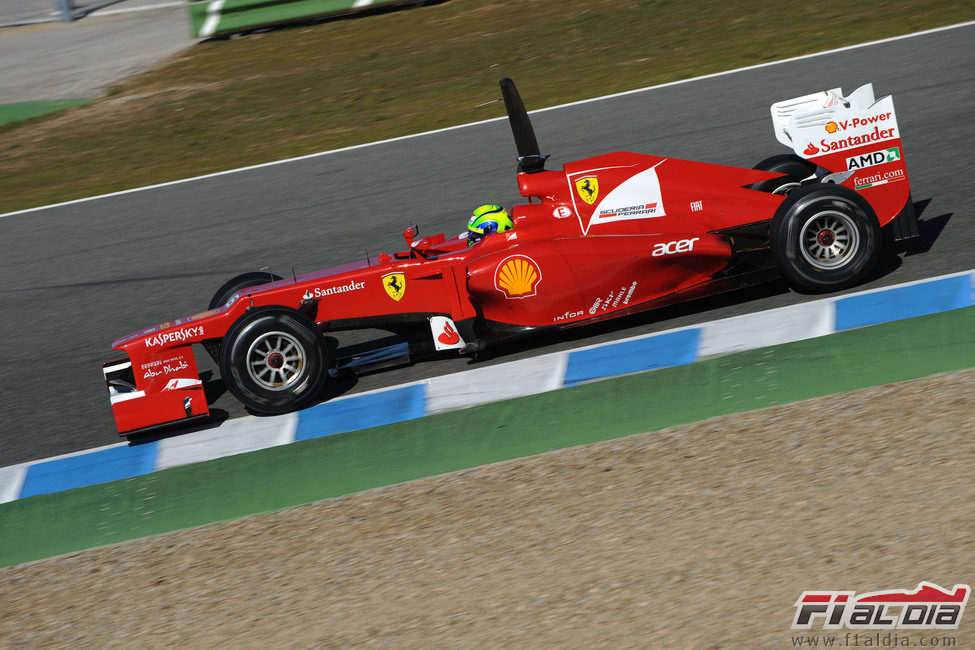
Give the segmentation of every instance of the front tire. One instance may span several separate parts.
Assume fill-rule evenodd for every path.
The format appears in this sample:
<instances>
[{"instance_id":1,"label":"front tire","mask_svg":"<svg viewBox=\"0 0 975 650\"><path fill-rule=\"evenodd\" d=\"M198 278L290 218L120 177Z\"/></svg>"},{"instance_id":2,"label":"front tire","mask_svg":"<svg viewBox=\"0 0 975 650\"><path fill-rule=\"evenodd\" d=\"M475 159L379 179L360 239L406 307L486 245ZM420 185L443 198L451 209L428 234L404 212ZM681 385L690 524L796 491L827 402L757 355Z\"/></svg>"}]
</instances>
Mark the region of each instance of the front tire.
<instances>
[{"instance_id":1,"label":"front tire","mask_svg":"<svg viewBox=\"0 0 975 650\"><path fill-rule=\"evenodd\" d=\"M866 200L850 188L834 185L812 185L792 190L777 210L771 225L771 243L780 270L790 284L797 289L814 292L829 292L849 287L863 280L876 264L881 249L881 233L876 215Z\"/></svg>"},{"instance_id":2,"label":"front tire","mask_svg":"<svg viewBox=\"0 0 975 650\"><path fill-rule=\"evenodd\" d=\"M229 329L220 348L219 361L222 376L227 389L250 410L265 414L279 414L306 407L315 401L327 377L327 356L325 342L314 322L300 312L282 307L260 307L251 310L237 320Z\"/></svg>"},{"instance_id":3,"label":"front tire","mask_svg":"<svg viewBox=\"0 0 975 650\"><path fill-rule=\"evenodd\" d=\"M242 290L281 280L281 277L269 272L261 271L255 272L248 272L235 276L223 284L215 293L209 303L208 310L216 309L225 305L230 299L235 294Z\"/></svg>"},{"instance_id":4,"label":"front tire","mask_svg":"<svg viewBox=\"0 0 975 650\"><path fill-rule=\"evenodd\" d=\"M276 281L281 280L281 277L267 271L259 271L255 272L247 272L236 276L227 281L215 292L208 305L208 310L213 310L222 307L227 304L234 295L243 290ZM203 342L203 346L215 363L219 364L219 356L221 343L220 339L210 339Z\"/></svg>"}]
</instances>

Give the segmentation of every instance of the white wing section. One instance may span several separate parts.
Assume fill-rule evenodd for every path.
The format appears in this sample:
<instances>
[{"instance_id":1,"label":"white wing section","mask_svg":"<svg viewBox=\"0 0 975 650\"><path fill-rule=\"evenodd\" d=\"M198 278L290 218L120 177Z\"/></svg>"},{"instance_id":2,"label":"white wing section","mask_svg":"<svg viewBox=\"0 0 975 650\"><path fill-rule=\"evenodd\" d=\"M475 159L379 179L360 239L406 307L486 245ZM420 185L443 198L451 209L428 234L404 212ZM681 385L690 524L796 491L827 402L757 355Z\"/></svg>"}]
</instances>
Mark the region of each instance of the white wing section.
<instances>
[{"instance_id":1,"label":"white wing section","mask_svg":"<svg viewBox=\"0 0 975 650\"><path fill-rule=\"evenodd\" d=\"M652 167L636 174L619 185L606 195L596 206L590 218L586 232L594 226L599 224L619 221L654 218L665 216L665 212L656 168L662 161Z\"/></svg>"},{"instance_id":2,"label":"white wing section","mask_svg":"<svg viewBox=\"0 0 975 650\"><path fill-rule=\"evenodd\" d=\"M789 126L789 119L796 114L803 115L834 106L842 101L842 88L836 88L829 90L811 94L771 104L771 112L774 130L777 140L788 147L793 147L793 140Z\"/></svg>"},{"instance_id":3,"label":"white wing section","mask_svg":"<svg viewBox=\"0 0 975 650\"><path fill-rule=\"evenodd\" d=\"M809 159L821 155L874 143L882 142L899 137L892 99L889 95L877 100L874 95L872 84L865 84L846 97L842 97L842 90L838 88L777 103L771 106L772 117L777 139L791 148L798 156Z\"/></svg>"}]
</instances>

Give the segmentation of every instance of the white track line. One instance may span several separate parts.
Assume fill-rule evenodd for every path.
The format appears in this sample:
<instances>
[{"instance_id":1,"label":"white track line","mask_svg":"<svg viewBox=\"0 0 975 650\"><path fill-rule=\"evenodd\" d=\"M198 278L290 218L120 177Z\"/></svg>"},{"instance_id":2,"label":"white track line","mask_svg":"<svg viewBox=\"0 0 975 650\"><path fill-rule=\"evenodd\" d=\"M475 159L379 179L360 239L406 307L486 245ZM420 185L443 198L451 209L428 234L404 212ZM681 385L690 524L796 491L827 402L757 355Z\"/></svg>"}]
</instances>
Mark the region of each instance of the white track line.
<instances>
[{"instance_id":1,"label":"white track line","mask_svg":"<svg viewBox=\"0 0 975 650\"><path fill-rule=\"evenodd\" d=\"M97 9L85 15L85 18L124 14L145 11L149 11L180 7L186 7L186 1L173 1L155 4L131 7L112 9Z\"/></svg>"},{"instance_id":2,"label":"white track line","mask_svg":"<svg viewBox=\"0 0 975 650\"><path fill-rule=\"evenodd\" d=\"M226 175L315 158L360 149L437 134L508 119L504 116L413 134L361 144L290 158L161 183L31 208L0 214L1 218L50 209L164 187L204 180ZM686 79L544 108L528 111L531 115L634 94L738 73L840 52L862 48L974 25L975 21L969 21L951 25L829 50L784 59Z\"/></svg>"}]
</instances>

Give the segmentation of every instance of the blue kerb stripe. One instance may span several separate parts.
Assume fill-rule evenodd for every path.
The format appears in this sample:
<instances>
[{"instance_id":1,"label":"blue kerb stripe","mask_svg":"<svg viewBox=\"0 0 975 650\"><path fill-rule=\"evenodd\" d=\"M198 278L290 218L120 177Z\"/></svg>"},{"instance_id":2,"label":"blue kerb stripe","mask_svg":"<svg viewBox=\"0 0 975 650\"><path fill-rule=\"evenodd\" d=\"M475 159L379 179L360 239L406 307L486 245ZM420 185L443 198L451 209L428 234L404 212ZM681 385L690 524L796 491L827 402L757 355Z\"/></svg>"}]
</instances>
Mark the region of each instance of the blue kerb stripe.
<instances>
[{"instance_id":1,"label":"blue kerb stripe","mask_svg":"<svg viewBox=\"0 0 975 650\"><path fill-rule=\"evenodd\" d=\"M158 442L151 442L134 446L115 447L76 456L37 463L29 467L20 494L21 498L50 493L148 474L154 471Z\"/></svg>"},{"instance_id":2,"label":"blue kerb stripe","mask_svg":"<svg viewBox=\"0 0 975 650\"><path fill-rule=\"evenodd\" d=\"M363 429L423 417L426 409L425 385L420 384L321 404L300 412L295 437L296 441L322 437L335 434Z\"/></svg>"},{"instance_id":3,"label":"blue kerb stripe","mask_svg":"<svg viewBox=\"0 0 975 650\"><path fill-rule=\"evenodd\" d=\"M570 352L564 382L568 386L589 380L642 371L669 367L691 363L696 359L700 330L695 328L686 330L574 352Z\"/></svg>"},{"instance_id":4,"label":"blue kerb stripe","mask_svg":"<svg viewBox=\"0 0 975 650\"><path fill-rule=\"evenodd\" d=\"M962 275L873 293L836 299L836 331L877 324L971 306L973 302L973 295L971 275Z\"/></svg>"}]
</instances>

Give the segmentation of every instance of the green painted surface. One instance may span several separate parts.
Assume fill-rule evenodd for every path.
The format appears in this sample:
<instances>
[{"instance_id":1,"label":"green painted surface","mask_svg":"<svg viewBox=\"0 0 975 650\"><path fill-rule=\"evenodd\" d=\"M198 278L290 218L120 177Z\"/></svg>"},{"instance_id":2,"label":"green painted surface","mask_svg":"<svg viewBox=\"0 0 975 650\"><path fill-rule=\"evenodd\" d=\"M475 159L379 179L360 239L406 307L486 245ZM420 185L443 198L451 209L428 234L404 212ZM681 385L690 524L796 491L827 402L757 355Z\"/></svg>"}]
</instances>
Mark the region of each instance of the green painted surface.
<instances>
[{"instance_id":1,"label":"green painted surface","mask_svg":"<svg viewBox=\"0 0 975 650\"><path fill-rule=\"evenodd\" d=\"M679 367L623 377L386 426L161 471L151 475L0 504L0 567L114 542L270 511L372 488L570 446L615 438L713 417L975 366L975 311L974 307L721 357Z\"/></svg>"},{"instance_id":2,"label":"green painted surface","mask_svg":"<svg viewBox=\"0 0 975 650\"><path fill-rule=\"evenodd\" d=\"M213 32L205 36L228 34L256 28L351 11L355 4L355 0L227 0L220 10L220 18ZM194 2L189 5L189 14L194 36L200 37L202 28L207 18L210 2ZM378 0L360 8L365 9L402 0Z\"/></svg>"},{"instance_id":3,"label":"green painted surface","mask_svg":"<svg viewBox=\"0 0 975 650\"><path fill-rule=\"evenodd\" d=\"M0 126L7 124L58 111L74 106L85 104L94 100L88 99L39 101L8 104L0 104Z\"/></svg>"}]
</instances>

